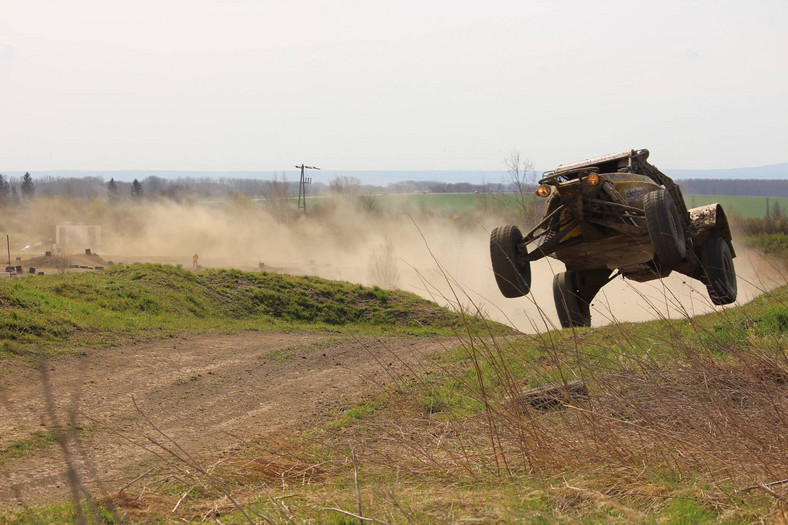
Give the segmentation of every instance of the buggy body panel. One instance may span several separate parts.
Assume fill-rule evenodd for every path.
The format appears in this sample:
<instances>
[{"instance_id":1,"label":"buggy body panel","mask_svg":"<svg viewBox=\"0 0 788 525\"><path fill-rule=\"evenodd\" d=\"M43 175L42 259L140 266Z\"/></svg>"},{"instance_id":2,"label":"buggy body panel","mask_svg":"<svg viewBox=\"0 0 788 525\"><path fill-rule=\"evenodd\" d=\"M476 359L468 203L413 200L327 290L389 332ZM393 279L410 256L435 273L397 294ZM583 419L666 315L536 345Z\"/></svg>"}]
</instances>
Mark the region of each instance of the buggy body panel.
<instances>
[{"instance_id":1,"label":"buggy body panel","mask_svg":"<svg viewBox=\"0 0 788 525\"><path fill-rule=\"evenodd\" d=\"M728 221L722 206L718 203L715 203L690 209L689 212L691 223L691 232L693 240L696 245L700 245L706 242L710 237L720 237L724 239L728 242L731 251L735 257L735 254L732 243L732 237Z\"/></svg>"},{"instance_id":2,"label":"buggy body panel","mask_svg":"<svg viewBox=\"0 0 788 525\"><path fill-rule=\"evenodd\" d=\"M541 221L523 237L519 260L522 265L549 256L562 261L569 270L616 270L626 277L641 281L665 277L674 270L699 279L699 252L709 238L724 237L733 253L730 231L725 213L719 203L688 210L679 186L669 177L647 161L650 154L647 149L631 149L560 166L545 173L539 183L549 189ZM669 193L678 213L679 225L685 239L687 256L677 264L666 265L657 260L645 219L644 202L646 195L661 188Z\"/></svg>"}]
</instances>

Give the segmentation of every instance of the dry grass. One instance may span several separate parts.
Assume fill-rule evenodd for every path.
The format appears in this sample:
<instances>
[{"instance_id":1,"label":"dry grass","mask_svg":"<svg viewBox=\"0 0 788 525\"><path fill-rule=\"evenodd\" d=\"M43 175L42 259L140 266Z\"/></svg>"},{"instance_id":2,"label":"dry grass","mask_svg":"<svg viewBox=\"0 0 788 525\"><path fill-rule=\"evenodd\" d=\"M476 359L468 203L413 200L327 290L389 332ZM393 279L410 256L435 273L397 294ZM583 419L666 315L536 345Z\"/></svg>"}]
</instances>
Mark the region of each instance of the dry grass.
<instances>
[{"instance_id":1,"label":"dry grass","mask_svg":"<svg viewBox=\"0 0 788 525\"><path fill-rule=\"evenodd\" d=\"M741 340L731 342L708 336L709 326L691 319L681 323L661 321L649 331L613 325L599 335L586 331L553 333L533 338L535 347L499 338L467 340L464 350L468 365L465 375L447 369L450 381L457 385L454 402L436 414L425 411L417 398L395 418L390 416L365 434L381 435L363 459L379 467L459 484L488 483L507 479L528 485L537 479L549 487L554 516L575 517L604 510L637 522L650 513L670 512L668 504L679 496L698 504L712 517L747 521L764 515L764 510L773 506L778 515L788 498L788 354L785 334L747 332ZM542 411L508 402L527 385L582 379L591 394L586 401L573 401L569 395L558 410ZM785 304L775 304L778 317L787 311ZM478 411L464 416L469 403ZM731 317L730 333L737 330ZM392 404L403 407L404 400Z\"/></svg>"},{"instance_id":2,"label":"dry grass","mask_svg":"<svg viewBox=\"0 0 788 525\"><path fill-rule=\"evenodd\" d=\"M361 463L401 491L430 479L444 488L498 487L495 501L518 501L502 484L511 483L521 491L536 490L548 503L535 513L565 520L588 516L631 522L681 515L696 516L689 521L726 520L746 522L783 519L788 491L788 296L785 287L748 305L698 319L690 317L677 321L663 319L643 325L613 324L601 330L565 330L515 338L463 336L460 341L462 350L444 363L442 380L423 379L413 393L391 392L386 414L360 426L354 436L365 446L357 448ZM566 395L558 409L544 411L510 402L526 387L556 382L565 384L581 379L591 395L578 400ZM496 508L492 501L475 498L476 510ZM462 304L462 293L455 294L454 303ZM518 519L534 516L524 509ZM413 521L405 513L397 521Z\"/></svg>"}]
</instances>

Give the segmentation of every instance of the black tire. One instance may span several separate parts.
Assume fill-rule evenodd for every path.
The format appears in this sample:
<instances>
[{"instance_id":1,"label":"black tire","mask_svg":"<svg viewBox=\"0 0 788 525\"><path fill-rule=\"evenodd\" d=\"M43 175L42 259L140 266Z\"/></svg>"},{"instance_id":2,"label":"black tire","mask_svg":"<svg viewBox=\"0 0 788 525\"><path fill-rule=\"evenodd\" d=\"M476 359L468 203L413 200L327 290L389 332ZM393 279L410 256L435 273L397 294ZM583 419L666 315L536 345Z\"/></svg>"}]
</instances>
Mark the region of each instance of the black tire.
<instances>
[{"instance_id":1,"label":"black tire","mask_svg":"<svg viewBox=\"0 0 788 525\"><path fill-rule=\"evenodd\" d=\"M569 270L555 275L553 281L553 291L556 308L561 326L562 328L579 327L589 327L591 323L590 307L589 303L582 299L579 287L579 272Z\"/></svg>"},{"instance_id":2,"label":"black tire","mask_svg":"<svg viewBox=\"0 0 788 525\"><path fill-rule=\"evenodd\" d=\"M727 241L720 237L712 237L705 242L701 249L701 260L705 274L708 295L715 305L725 305L734 302L737 296L737 285L736 274L731 251Z\"/></svg>"},{"instance_id":3,"label":"black tire","mask_svg":"<svg viewBox=\"0 0 788 525\"><path fill-rule=\"evenodd\" d=\"M490 250L492 266L499 289L506 298L515 298L524 296L529 292L531 283L531 276L530 261L521 266L518 262L518 246L523 238L518 226L509 225L497 227L492 231L490 238Z\"/></svg>"},{"instance_id":4,"label":"black tire","mask_svg":"<svg viewBox=\"0 0 788 525\"><path fill-rule=\"evenodd\" d=\"M647 228L655 251L655 258L664 266L673 268L686 257L686 240L683 225L676 206L667 190L663 189L657 189L646 194L644 198L644 208Z\"/></svg>"}]
</instances>

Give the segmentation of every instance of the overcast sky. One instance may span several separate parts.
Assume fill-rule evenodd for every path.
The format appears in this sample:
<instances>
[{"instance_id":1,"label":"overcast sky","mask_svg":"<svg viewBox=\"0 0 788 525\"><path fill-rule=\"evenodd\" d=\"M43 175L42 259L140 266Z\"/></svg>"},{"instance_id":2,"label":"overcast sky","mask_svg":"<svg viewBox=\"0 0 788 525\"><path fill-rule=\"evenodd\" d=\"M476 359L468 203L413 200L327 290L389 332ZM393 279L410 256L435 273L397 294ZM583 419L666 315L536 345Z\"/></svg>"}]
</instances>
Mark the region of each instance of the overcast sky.
<instances>
[{"instance_id":1,"label":"overcast sky","mask_svg":"<svg viewBox=\"0 0 788 525\"><path fill-rule=\"evenodd\" d=\"M137 0L131 3L101 0L0 0L0 171L68 169L279 170L304 162L332 170L502 169L504 156L516 149L539 169L632 147L651 149L651 160L663 168L707 169L757 166L788 161L788 1L614 1L246 0Z\"/></svg>"}]
</instances>

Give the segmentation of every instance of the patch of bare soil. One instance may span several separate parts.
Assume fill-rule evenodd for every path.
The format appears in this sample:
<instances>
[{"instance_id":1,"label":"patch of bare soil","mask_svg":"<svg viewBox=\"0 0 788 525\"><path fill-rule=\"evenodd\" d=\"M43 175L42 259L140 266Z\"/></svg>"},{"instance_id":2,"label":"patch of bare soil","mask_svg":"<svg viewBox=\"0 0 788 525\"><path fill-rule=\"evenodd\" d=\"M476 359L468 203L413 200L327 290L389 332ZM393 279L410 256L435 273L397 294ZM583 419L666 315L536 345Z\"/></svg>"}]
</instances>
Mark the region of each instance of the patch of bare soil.
<instances>
[{"instance_id":1,"label":"patch of bare soil","mask_svg":"<svg viewBox=\"0 0 788 525\"><path fill-rule=\"evenodd\" d=\"M85 488L92 492L117 490L141 475L154 456L145 437L157 434L140 412L192 454L216 456L247 441L267 437L286 437L313 427L374 394L382 387L426 369L429 355L454 342L445 338L379 338L309 333L245 333L232 335L197 335L143 344L89 351L85 355L46 363L44 371L20 365L6 365L0 374L0 451L33 438L36 432L57 427L75 427L78 439L71 443L69 456ZM7 454L0 461L0 505L26 505L69 498L65 453L56 443L50 443L14 458Z\"/></svg>"},{"instance_id":2,"label":"patch of bare soil","mask_svg":"<svg viewBox=\"0 0 788 525\"><path fill-rule=\"evenodd\" d=\"M108 262L96 254L72 254L67 256L65 262L61 260L55 255L42 255L11 262L14 269L21 268L21 272L14 272L15 276L25 276L30 275L31 267L36 274L41 273L46 275L53 274L62 273L62 271L74 272L87 271L103 268L108 266ZM4 272L0 274L0 278L11 278L10 273ZM67 267L63 267L64 262Z\"/></svg>"}]
</instances>

